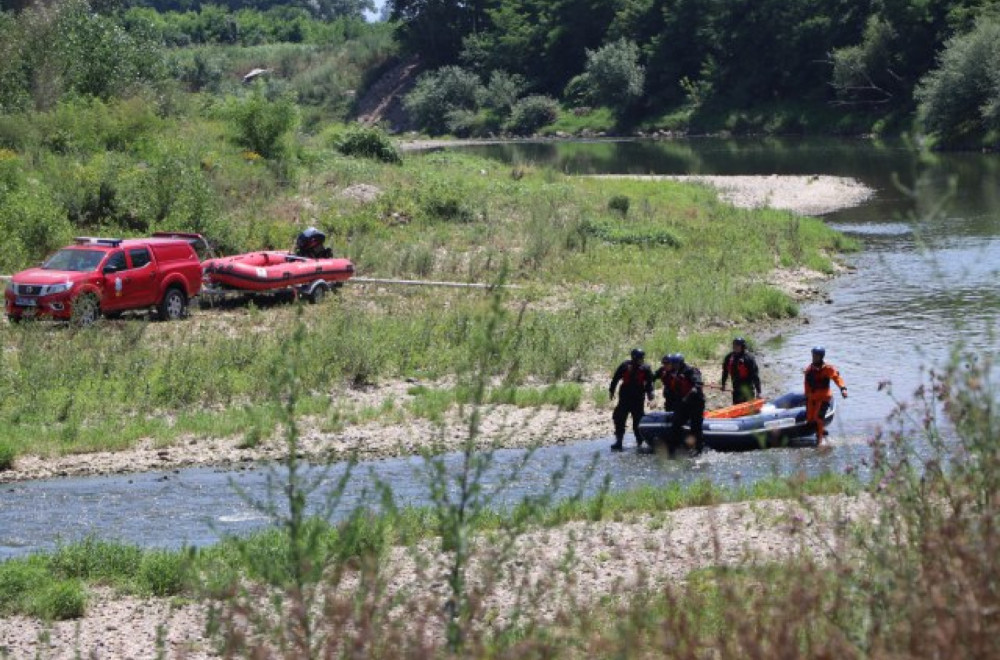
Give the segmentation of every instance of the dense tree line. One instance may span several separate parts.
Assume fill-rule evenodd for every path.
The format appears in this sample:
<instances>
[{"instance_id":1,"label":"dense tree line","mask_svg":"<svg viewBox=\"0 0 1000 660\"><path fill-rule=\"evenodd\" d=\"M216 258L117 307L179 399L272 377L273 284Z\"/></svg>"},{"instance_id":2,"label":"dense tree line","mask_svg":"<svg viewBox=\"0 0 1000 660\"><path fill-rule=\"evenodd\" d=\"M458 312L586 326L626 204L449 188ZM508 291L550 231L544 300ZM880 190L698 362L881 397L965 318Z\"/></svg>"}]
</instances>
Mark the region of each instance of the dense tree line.
<instances>
[{"instance_id":1,"label":"dense tree line","mask_svg":"<svg viewBox=\"0 0 1000 660\"><path fill-rule=\"evenodd\" d=\"M936 68L941 51L984 21L1000 20L1000 2L994 0L540 0L391 0L392 16L399 21L398 34L403 45L430 66L459 66L487 81L496 70L524 78L526 91L562 97L565 102L589 103L606 96L589 76L596 54L611 48L607 58L618 60L621 71L641 72L644 79L641 99L617 93L618 103L635 116L652 116L682 105L706 110L793 102L830 105L845 112L898 121L913 115L920 80ZM634 58L632 69L620 66Z\"/></svg>"},{"instance_id":2,"label":"dense tree line","mask_svg":"<svg viewBox=\"0 0 1000 660\"><path fill-rule=\"evenodd\" d=\"M160 12L198 12L205 7L214 7L231 13L246 9L264 12L275 8L286 9L300 9L308 13L311 17L326 20L341 18L353 18L362 19L366 11L374 11L375 7L373 0L95 0L89 5L98 12L107 14L131 8L148 8ZM0 11L21 11L37 3L30 0L0 0Z\"/></svg>"}]
</instances>

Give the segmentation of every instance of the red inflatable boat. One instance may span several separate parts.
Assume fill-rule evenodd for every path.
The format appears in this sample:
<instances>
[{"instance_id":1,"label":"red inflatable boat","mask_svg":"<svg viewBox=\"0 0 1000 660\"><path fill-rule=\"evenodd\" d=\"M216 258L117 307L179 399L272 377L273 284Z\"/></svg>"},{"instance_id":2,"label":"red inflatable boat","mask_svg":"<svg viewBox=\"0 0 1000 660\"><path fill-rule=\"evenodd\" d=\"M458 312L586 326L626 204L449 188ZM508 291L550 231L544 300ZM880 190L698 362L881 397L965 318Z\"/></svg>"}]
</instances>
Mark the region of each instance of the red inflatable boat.
<instances>
[{"instance_id":1,"label":"red inflatable boat","mask_svg":"<svg viewBox=\"0 0 1000 660\"><path fill-rule=\"evenodd\" d=\"M324 282L328 285L344 282L354 275L354 265L350 260L342 258L329 258L313 259L284 252L264 251L203 261L203 270L206 280L213 285L248 291L265 291Z\"/></svg>"}]
</instances>

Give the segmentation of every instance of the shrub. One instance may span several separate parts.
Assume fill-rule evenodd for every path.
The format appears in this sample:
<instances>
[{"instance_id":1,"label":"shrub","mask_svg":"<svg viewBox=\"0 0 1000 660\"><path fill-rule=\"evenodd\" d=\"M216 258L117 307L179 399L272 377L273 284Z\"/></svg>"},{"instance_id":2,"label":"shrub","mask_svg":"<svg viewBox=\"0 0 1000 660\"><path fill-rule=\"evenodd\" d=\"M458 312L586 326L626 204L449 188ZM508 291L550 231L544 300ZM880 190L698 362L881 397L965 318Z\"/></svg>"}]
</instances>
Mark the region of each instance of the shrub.
<instances>
[{"instance_id":1,"label":"shrub","mask_svg":"<svg viewBox=\"0 0 1000 660\"><path fill-rule=\"evenodd\" d=\"M369 128L358 126L353 128L337 139L335 145L338 151L348 156L367 158L391 164L400 164L402 160L400 153L391 139L385 132L376 128Z\"/></svg>"},{"instance_id":2,"label":"shrub","mask_svg":"<svg viewBox=\"0 0 1000 660\"><path fill-rule=\"evenodd\" d=\"M160 597L173 595L179 593L184 586L185 572L185 561L183 555L161 551L155 551L145 554L139 567L137 582L140 589L149 594Z\"/></svg>"},{"instance_id":3,"label":"shrub","mask_svg":"<svg viewBox=\"0 0 1000 660\"><path fill-rule=\"evenodd\" d=\"M5 613L19 611L23 611L27 596L46 586L52 580L43 567L23 561L13 561L0 564L0 612Z\"/></svg>"},{"instance_id":4,"label":"shrub","mask_svg":"<svg viewBox=\"0 0 1000 660\"><path fill-rule=\"evenodd\" d=\"M558 103L550 97L539 95L532 95L518 101L513 107L510 118L507 124L507 129L515 134L524 135L529 135L534 133L539 129L554 122L558 117Z\"/></svg>"},{"instance_id":5,"label":"shrub","mask_svg":"<svg viewBox=\"0 0 1000 660\"><path fill-rule=\"evenodd\" d=\"M635 245L659 245L677 248L681 246L681 241L674 233L664 228L636 226L623 226L617 223L596 221L589 221L583 227L588 234L612 244Z\"/></svg>"},{"instance_id":6,"label":"shrub","mask_svg":"<svg viewBox=\"0 0 1000 660\"><path fill-rule=\"evenodd\" d=\"M0 440L0 471L12 469L16 455L16 449L8 441Z\"/></svg>"},{"instance_id":7,"label":"shrub","mask_svg":"<svg viewBox=\"0 0 1000 660\"><path fill-rule=\"evenodd\" d=\"M482 86L477 76L473 73L456 66L448 66L423 74L418 80L414 88L404 99L404 105L417 125L433 134L442 134L448 130L447 123L449 113L456 110L470 110L475 111L478 107L478 99L482 93Z\"/></svg>"},{"instance_id":8,"label":"shrub","mask_svg":"<svg viewBox=\"0 0 1000 660\"><path fill-rule=\"evenodd\" d=\"M274 101L268 100L258 88L247 98L240 101L232 102L229 108L229 115L235 134L236 143L268 159L281 160L290 156L289 136L298 124L298 110L293 100L288 96L283 96Z\"/></svg>"},{"instance_id":9,"label":"shrub","mask_svg":"<svg viewBox=\"0 0 1000 660\"><path fill-rule=\"evenodd\" d=\"M624 39L620 39L593 51L587 50L587 61L584 73L570 83L575 94L582 93L591 103L622 109L626 107L642 95L645 78L645 68L638 64L639 50L635 43Z\"/></svg>"},{"instance_id":10,"label":"shrub","mask_svg":"<svg viewBox=\"0 0 1000 660\"><path fill-rule=\"evenodd\" d=\"M480 90L480 103L483 107L495 110L504 114L509 113L517 102L526 87L526 82L523 76L516 74L510 74L501 70L491 72L488 84Z\"/></svg>"},{"instance_id":11,"label":"shrub","mask_svg":"<svg viewBox=\"0 0 1000 660\"><path fill-rule=\"evenodd\" d=\"M630 200L628 196L622 195L616 195L609 200L608 205L609 210L615 211L619 213L623 216L627 215L630 208Z\"/></svg>"},{"instance_id":12,"label":"shrub","mask_svg":"<svg viewBox=\"0 0 1000 660\"><path fill-rule=\"evenodd\" d=\"M83 584L78 580L73 579L54 582L39 593L30 607L31 614L47 620L64 620L81 618L85 613L87 599Z\"/></svg>"}]
</instances>

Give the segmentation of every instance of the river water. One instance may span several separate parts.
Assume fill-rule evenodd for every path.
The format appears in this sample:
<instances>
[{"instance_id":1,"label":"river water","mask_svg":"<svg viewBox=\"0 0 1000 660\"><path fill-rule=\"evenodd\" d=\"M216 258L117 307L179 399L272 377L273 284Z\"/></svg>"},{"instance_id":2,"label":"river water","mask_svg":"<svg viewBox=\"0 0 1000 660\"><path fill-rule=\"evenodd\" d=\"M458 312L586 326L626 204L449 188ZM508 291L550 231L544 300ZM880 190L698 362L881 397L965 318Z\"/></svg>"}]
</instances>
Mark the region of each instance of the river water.
<instances>
[{"instance_id":1,"label":"river water","mask_svg":"<svg viewBox=\"0 0 1000 660\"><path fill-rule=\"evenodd\" d=\"M849 140L745 140L693 139L664 142L611 142L472 146L473 151L512 163L530 162L574 173L689 174L826 174L855 177L876 190L876 198L866 205L827 216L829 224L862 240L863 250L847 258L854 271L833 281L828 301L808 305L802 309L803 323L756 349L772 373L788 374L783 383L766 384L771 392L801 387L800 374L813 345L822 344L849 384L851 398L843 404L832 428L832 452L792 449L736 454L709 453L697 460L662 461L632 453L608 454L608 438L538 449L511 482L504 475L525 457L521 450L500 450L485 482L501 506L547 489L554 469L568 461L573 478L558 485L558 496L595 491L605 478L616 491L647 484L688 483L707 478L721 485L745 484L770 475L855 470L864 475L869 439L893 408L893 402L878 384L890 379L894 394L906 400L924 380L926 369L942 365L959 342L972 351L995 351L1000 311L1000 156L971 154L923 157L902 145L881 145ZM89 536L164 548L213 543L223 534L243 533L269 523L268 518L235 492L234 484L258 499L269 493L269 468L235 470L193 469L164 473L52 480L4 485L0 491L0 560ZM343 516L371 500L375 482L390 483L400 503L426 503L430 476L421 458L403 458L359 464L333 517ZM347 468L337 464L324 473L322 490L330 490ZM460 456L446 456L449 472L457 472ZM595 471L587 481L576 478L594 463Z\"/></svg>"}]
</instances>

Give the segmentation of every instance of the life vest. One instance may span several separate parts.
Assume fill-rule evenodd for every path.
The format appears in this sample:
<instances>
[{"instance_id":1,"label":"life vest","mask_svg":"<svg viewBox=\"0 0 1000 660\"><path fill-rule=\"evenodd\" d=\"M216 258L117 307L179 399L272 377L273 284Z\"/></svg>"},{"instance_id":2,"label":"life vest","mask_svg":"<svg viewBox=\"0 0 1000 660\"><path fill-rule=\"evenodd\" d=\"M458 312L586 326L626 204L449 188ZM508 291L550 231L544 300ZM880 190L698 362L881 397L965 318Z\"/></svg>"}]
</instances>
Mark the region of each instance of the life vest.
<instances>
[{"instance_id":1,"label":"life vest","mask_svg":"<svg viewBox=\"0 0 1000 660\"><path fill-rule=\"evenodd\" d=\"M805 370L805 384L807 393L824 394L829 394L831 379L838 380L837 371L830 365L825 363L818 366L811 363Z\"/></svg>"},{"instance_id":2,"label":"life vest","mask_svg":"<svg viewBox=\"0 0 1000 660\"><path fill-rule=\"evenodd\" d=\"M729 358L726 369L728 373L733 381L745 381L750 379L751 372L744 355L738 355L734 353Z\"/></svg>"},{"instance_id":3,"label":"life vest","mask_svg":"<svg viewBox=\"0 0 1000 660\"><path fill-rule=\"evenodd\" d=\"M647 378L646 373L646 369L637 366L633 363L630 362L629 365L622 376L621 381L623 387L629 387L634 384L639 386L641 388L645 388ZM635 382L633 384L633 378Z\"/></svg>"},{"instance_id":4,"label":"life vest","mask_svg":"<svg viewBox=\"0 0 1000 660\"><path fill-rule=\"evenodd\" d=\"M672 385L672 392L679 398L685 398L695 387L695 382L693 370L688 369L674 374Z\"/></svg>"}]
</instances>

